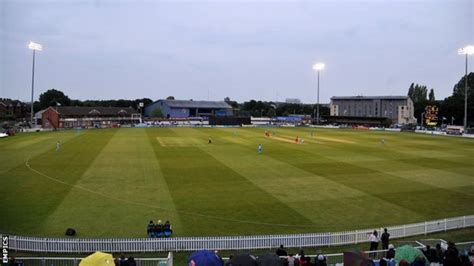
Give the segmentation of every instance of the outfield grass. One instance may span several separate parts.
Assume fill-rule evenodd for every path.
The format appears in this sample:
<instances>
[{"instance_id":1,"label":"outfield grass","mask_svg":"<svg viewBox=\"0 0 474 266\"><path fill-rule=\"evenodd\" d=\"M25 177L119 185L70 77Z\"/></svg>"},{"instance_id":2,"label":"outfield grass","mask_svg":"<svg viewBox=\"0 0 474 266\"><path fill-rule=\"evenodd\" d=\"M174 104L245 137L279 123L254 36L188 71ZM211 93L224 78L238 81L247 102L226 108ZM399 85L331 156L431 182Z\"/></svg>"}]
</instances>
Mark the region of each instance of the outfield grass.
<instances>
[{"instance_id":1,"label":"outfield grass","mask_svg":"<svg viewBox=\"0 0 474 266\"><path fill-rule=\"evenodd\" d=\"M276 133L274 137L265 137L265 129L249 128L233 129L203 128L133 128L127 129L82 130L23 134L0 140L0 233L61 236L67 227L76 228L79 237L144 236L148 220L171 220L176 236L263 234L332 231L368 228L407 223L474 213L474 140L404 133L298 128L267 129ZM295 136L306 139L303 144L294 144ZM259 143L263 144L263 154L258 154L256 148ZM63 143L59 152L55 151L57 139ZM207 143L209 135L213 141L212 145Z\"/></svg>"}]
</instances>

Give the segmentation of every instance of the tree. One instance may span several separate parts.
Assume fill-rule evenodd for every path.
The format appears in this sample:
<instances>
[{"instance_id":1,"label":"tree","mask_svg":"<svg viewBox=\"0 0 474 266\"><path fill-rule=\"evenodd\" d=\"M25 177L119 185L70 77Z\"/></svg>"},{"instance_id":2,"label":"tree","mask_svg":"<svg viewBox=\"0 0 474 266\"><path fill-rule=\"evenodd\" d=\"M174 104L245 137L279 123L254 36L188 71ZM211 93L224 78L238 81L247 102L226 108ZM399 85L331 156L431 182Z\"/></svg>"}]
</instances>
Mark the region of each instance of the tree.
<instances>
[{"instance_id":1,"label":"tree","mask_svg":"<svg viewBox=\"0 0 474 266\"><path fill-rule=\"evenodd\" d=\"M430 101L428 102L435 102L435 98L434 89L432 89L434 88L430 89L429 96L428 100Z\"/></svg>"},{"instance_id":2,"label":"tree","mask_svg":"<svg viewBox=\"0 0 474 266\"><path fill-rule=\"evenodd\" d=\"M408 91L408 96L412 99L414 103L417 103L422 102L427 100L427 97L428 91L426 86L422 85L415 84L415 85L412 83Z\"/></svg>"},{"instance_id":3,"label":"tree","mask_svg":"<svg viewBox=\"0 0 474 266\"><path fill-rule=\"evenodd\" d=\"M408 92L408 96L411 98L414 104L414 116L418 119L423 112L424 112L426 105L428 105L428 91L426 86L412 83L409 88ZM434 96L434 91L433 93L433 98Z\"/></svg>"},{"instance_id":4,"label":"tree","mask_svg":"<svg viewBox=\"0 0 474 266\"><path fill-rule=\"evenodd\" d=\"M82 106L84 105L82 101L78 100L71 100L70 105L73 106Z\"/></svg>"},{"instance_id":5,"label":"tree","mask_svg":"<svg viewBox=\"0 0 474 266\"><path fill-rule=\"evenodd\" d=\"M451 118L454 118L454 123L458 125L463 125L464 114L465 84L465 76L463 76L458 83L454 86L452 95L444 99L439 109L439 114L447 118L447 121L451 121ZM470 72L468 76L468 125L473 125L474 123L474 72Z\"/></svg>"},{"instance_id":6,"label":"tree","mask_svg":"<svg viewBox=\"0 0 474 266\"><path fill-rule=\"evenodd\" d=\"M276 112L275 109L271 108L266 112L266 116L268 117L272 117L276 116Z\"/></svg>"},{"instance_id":7,"label":"tree","mask_svg":"<svg viewBox=\"0 0 474 266\"><path fill-rule=\"evenodd\" d=\"M69 106L71 101L69 97L67 96L61 91L55 89L51 89L41 94L39 98L40 105L40 109L44 109L50 106L56 106L58 103L64 106Z\"/></svg>"},{"instance_id":8,"label":"tree","mask_svg":"<svg viewBox=\"0 0 474 266\"><path fill-rule=\"evenodd\" d=\"M408 96L413 100L414 99L413 95L414 97L414 83L412 83L409 88L408 92Z\"/></svg>"},{"instance_id":9,"label":"tree","mask_svg":"<svg viewBox=\"0 0 474 266\"><path fill-rule=\"evenodd\" d=\"M168 100L175 100L175 97L173 96L169 96L165 99Z\"/></svg>"},{"instance_id":10,"label":"tree","mask_svg":"<svg viewBox=\"0 0 474 266\"><path fill-rule=\"evenodd\" d=\"M232 107L234 110L235 111L239 108L239 104L235 101L233 101L229 98L231 97L225 97L224 100L225 102L231 106L232 106Z\"/></svg>"},{"instance_id":11,"label":"tree","mask_svg":"<svg viewBox=\"0 0 474 266\"><path fill-rule=\"evenodd\" d=\"M114 106L119 107L133 107L132 106L131 102L128 100L120 99L116 101L116 105ZM137 106L133 106L135 109L136 107Z\"/></svg>"}]
</instances>

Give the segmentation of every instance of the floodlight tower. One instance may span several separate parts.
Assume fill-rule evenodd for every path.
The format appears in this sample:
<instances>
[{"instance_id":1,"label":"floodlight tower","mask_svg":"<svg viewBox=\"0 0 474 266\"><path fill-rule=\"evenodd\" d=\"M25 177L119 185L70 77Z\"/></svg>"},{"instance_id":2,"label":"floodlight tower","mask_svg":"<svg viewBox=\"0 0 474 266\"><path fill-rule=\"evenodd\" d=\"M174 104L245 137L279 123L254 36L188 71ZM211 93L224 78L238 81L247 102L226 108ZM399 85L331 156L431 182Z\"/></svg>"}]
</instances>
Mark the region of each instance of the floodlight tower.
<instances>
[{"instance_id":1,"label":"floodlight tower","mask_svg":"<svg viewBox=\"0 0 474 266\"><path fill-rule=\"evenodd\" d=\"M316 122L319 126L320 119L319 106L320 105L319 100L320 82L320 71L324 69L325 68L325 64L323 63L317 63L313 65L313 70L317 71L317 115Z\"/></svg>"},{"instance_id":2,"label":"floodlight tower","mask_svg":"<svg viewBox=\"0 0 474 266\"><path fill-rule=\"evenodd\" d=\"M468 57L473 54L474 54L474 46L470 45L467 46L459 49L458 52L459 55L465 55L465 88L464 95L465 93L464 113L464 132L466 132L467 128L467 104L468 84Z\"/></svg>"},{"instance_id":3,"label":"floodlight tower","mask_svg":"<svg viewBox=\"0 0 474 266\"><path fill-rule=\"evenodd\" d=\"M42 51L42 45L31 41L30 42L28 46L29 49L33 50L33 54L32 73L32 79L31 98L31 126L35 125L36 126L34 119L34 111L33 107L34 99L34 82L35 62L35 52L38 51Z\"/></svg>"}]
</instances>

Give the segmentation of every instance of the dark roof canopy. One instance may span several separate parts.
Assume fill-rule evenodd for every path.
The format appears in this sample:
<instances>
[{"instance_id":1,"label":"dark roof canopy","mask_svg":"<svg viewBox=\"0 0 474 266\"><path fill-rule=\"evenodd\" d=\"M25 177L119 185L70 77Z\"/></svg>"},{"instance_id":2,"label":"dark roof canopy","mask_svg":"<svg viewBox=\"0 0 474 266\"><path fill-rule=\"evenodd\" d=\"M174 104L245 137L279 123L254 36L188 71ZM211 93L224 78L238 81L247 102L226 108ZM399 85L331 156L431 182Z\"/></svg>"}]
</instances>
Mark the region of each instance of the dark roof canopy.
<instances>
[{"instance_id":1,"label":"dark roof canopy","mask_svg":"<svg viewBox=\"0 0 474 266\"><path fill-rule=\"evenodd\" d=\"M127 107L81 107L63 106L58 107L50 107L57 111L61 116L116 116L120 115L121 116L129 116L133 114L137 113L133 108Z\"/></svg>"},{"instance_id":2,"label":"dark roof canopy","mask_svg":"<svg viewBox=\"0 0 474 266\"><path fill-rule=\"evenodd\" d=\"M331 100L405 100L409 98L408 96L335 96L331 97Z\"/></svg>"},{"instance_id":3,"label":"dark roof canopy","mask_svg":"<svg viewBox=\"0 0 474 266\"><path fill-rule=\"evenodd\" d=\"M167 105L172 108L213 108L226 109L230 109L232 108L229 104L224 101L203 101L183 100L159 100Z\"/></svg>"}]
</instances>

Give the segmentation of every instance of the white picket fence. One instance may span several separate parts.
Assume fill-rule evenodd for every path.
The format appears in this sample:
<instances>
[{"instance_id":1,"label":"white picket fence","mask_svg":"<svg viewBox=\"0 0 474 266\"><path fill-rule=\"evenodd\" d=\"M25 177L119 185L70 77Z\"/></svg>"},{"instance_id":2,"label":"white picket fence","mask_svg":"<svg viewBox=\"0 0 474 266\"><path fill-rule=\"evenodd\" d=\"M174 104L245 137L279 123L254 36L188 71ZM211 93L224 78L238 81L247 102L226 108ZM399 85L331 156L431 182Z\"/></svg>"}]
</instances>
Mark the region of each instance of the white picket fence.
<instances>
[{"instance_id":1,"label":"white picket fence","mask_svg":"<svg viewBox=\"0 0 474 266\"><path fill-rule=\"evenodd\" d=\"M287 247L322 247L353 244L368 242L368 236L375 228L370 229L339 232L272 235L238 236L204 237L145 238L122 238L100 239L70 238L47 238L9 235L9 250L36 252L59 253L88 253L100 250L104 252L137 252L178 251L192 251L200 249L219 250L245 250L274 248L283 245ZM387 227L392 239L444 231L474 226L474 215L470 215L411 224ZM382 227L376 229L382 231Z\"/></svg>"}]
</instances>

